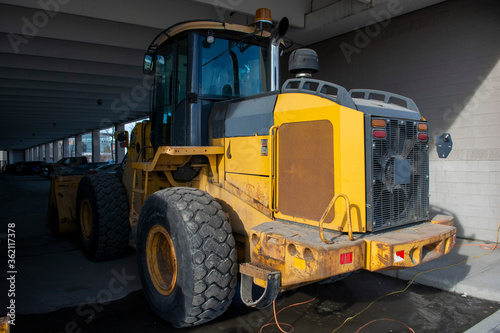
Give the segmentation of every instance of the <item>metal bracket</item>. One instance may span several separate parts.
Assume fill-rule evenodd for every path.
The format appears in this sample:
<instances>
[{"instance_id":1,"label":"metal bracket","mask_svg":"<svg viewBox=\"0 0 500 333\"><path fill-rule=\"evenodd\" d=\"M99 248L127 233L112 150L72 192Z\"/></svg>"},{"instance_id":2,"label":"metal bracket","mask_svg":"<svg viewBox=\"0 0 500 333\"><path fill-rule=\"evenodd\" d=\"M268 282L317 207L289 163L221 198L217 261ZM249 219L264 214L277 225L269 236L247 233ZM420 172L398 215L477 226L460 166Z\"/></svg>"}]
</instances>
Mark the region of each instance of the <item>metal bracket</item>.
<instances>
[{"instance_id":1,"label":"metal bracket","mask_svg":"<svg viewBox=\"0 0 500 333\"><path fill-rule=\"evenodd\" d=\"M242 263L240 267L241 278L240 291L241 298L244 304L248 306L260 309L265 308L273 303L279 294L280 288L281 275L280 271L274 271L268 268L258 266L248 263ZM253 285L253 277L266 281L266 288L260 297L256 300L253 299L252 289Z\"/></svg>"},{"instance_id":2,"label":"metal bracket","mask_svg":"<svg viewBox=\"0 0 500 333\"><path fill-rule=\"evenodd\" d=\"M443 133L443 134L439 136L437 135L434 137L436 146L437 147L437 151L439 158L447 158L452 149L453 145L452 139L450 134L448 133Z\"/></svg>"}]
</instances>

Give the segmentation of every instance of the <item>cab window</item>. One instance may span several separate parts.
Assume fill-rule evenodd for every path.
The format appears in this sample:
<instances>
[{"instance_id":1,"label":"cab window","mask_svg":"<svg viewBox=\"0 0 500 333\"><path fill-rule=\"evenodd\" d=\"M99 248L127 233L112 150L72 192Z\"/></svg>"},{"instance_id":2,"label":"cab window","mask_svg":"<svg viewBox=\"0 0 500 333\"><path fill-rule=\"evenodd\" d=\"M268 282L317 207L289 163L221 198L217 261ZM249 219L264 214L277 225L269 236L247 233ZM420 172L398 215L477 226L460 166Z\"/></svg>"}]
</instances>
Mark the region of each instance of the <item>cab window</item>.
<instances>
[{"instance_id":1,"label":"cab window","mask_svg":"<svg viewBox=\"0 0 500 333\"><path fill-rule=\"evenodd\" d=\"M200 36L201 49L201 94L206 96L226 98L233 97L241 97L253 95L268 91L267 72L267 48L263 46L258 45L247 42L217 37L213 43L207 43L207 36Z\"/></svg>"}]
</instances>

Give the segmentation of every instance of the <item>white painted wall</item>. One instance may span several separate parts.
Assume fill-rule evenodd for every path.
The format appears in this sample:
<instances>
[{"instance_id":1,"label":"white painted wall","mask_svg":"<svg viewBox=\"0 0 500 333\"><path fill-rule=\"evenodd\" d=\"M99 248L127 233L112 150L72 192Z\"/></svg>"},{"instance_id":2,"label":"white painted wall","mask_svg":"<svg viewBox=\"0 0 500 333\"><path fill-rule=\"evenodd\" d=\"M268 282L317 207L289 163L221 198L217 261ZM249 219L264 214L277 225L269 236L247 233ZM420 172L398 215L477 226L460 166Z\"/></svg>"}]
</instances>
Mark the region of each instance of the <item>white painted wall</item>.
<instances>
[{"instance_id":1,"label":"white painted wall","mask_svg":"<svg viewBox=\"0 0 500 333\"><path fill-rule=\"evenodd\" d=\"M423 114L429 121L432 133L451 132L455 148L446 160L439 160L432 145L430 168L431 176L430 200L433 212L443 212L455 216L459 237L495 241L500 212L500 2L492 0L455 0L445 2L408 14L401 16L310 46L317 51L320 59L320 71L315 77L337 83L348 88L369 88L394 92L413 98Z\"/></svg>"}]
</instances>

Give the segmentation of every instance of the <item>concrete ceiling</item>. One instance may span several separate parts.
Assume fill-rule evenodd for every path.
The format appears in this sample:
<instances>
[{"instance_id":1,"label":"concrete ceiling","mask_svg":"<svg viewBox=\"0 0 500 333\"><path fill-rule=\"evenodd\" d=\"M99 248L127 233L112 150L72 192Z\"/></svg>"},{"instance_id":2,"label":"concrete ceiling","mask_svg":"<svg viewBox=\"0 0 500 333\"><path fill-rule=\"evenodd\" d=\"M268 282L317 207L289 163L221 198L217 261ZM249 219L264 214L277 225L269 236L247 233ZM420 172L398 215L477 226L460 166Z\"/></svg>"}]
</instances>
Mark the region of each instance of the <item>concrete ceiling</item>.
<instances>
[{"instance_id":1,"label":"concrete ceiling","mask_svg":"<svg viewBox=\"0 0 500 333\"><path fill-rule=\"evenodd\" d=\"M287 36L300 45L307 45L357 29L381 20L385 20L443 1L439 0L258 0L251 1L237 0L150 0L146 2L135 0L109 1L91 0L0 0L0 150L24 149L116 124L148 116L148 79L142 74L141 67L143 54L152 39L163 29L180 21L196 19L214 19L234 23L251 24L256 7L270 7L275 22L285 15L290 19L291 28Z\"/></svg>"}]
</instances>

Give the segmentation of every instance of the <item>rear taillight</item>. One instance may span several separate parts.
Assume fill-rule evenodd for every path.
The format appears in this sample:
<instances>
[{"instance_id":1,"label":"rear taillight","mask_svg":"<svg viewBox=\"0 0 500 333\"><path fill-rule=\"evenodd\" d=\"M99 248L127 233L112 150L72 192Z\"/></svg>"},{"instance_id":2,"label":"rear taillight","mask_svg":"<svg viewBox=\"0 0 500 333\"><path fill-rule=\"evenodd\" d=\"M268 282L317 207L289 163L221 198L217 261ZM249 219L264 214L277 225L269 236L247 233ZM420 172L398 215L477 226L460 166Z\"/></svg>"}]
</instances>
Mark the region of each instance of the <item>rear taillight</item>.
<instances>
[{"instance_id":1,"label":"rear taillight","mask_svg":"<svg viewBox=\"0 0 500 333\"><path fill-rule=\"evenodd\" d=\"M373 137L375 138L379 138L381 139L386 138L387 135L385 130L374 130L373 133Z\"/></svg>"},{"instance_id":2,"label":"rear taillight","mask_svg":"<svg viewBox=\"0 0 500 333\"><path fill-rule=\"evenodd\" d=\"M375 127L385 127L386 125L386 120L382 119L373 119L372 122L372 126Z\"/></svg>"},{"instance_id":3,"label":"rear taillight","mask_svg":"<svg viewBox=\"0 0 500 333\"><path fill-rule=\"evenodd\" d=\"M387 121L384 119L373 119L371 123L372 127L374 128L372 132L373 137L379 139L385 139L387 136L386 129Z\"/></svg>"},{"instance_id":4,"label":"rear taillight","mask_svg":"<svg viewBox=\"0 0 500 333\"><path fill-rule=\"evenodd\" d=\"M418 140L423 142L427 142L428 140L428 132L427 134L428 129L428 125L425 123L419 123L417 127L418 129Z\"/></svg>"}]
</instances>

